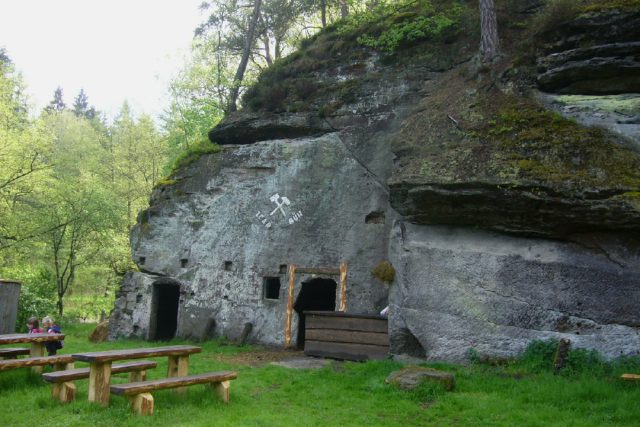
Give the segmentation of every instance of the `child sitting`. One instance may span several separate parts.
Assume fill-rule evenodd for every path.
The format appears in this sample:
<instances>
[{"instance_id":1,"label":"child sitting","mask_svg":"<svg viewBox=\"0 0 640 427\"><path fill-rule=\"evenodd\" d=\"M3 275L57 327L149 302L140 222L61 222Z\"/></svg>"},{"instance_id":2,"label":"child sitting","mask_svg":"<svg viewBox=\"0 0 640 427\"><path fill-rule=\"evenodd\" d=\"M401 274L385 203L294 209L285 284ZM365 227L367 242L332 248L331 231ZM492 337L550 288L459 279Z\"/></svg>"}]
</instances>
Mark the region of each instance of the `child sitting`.
<instances>
[{"instance_id":1,"label":"child sitting","mask_svg":"<svg viewBox=\"0 0 640 427\"><path fill-rule=\"evenodd\" d=\"M61 328L53 322L50 316L45 316L42 321L42 324L47 333L51 334L56 333L61 333ZM62 341L48 341L50 342L45 342L45 346L47 350L48 355L51 356L56 355L58 349L60 349L64 346Z\"/></svg>"},{"instance_id":2,"label":"child sitting","mask_svg":"<svg viewBox=\"0 0 640 427\"><path fill-rule=\"evenodd\" d=\"M37 317L33 316L28 319L27 323L28 331L29 334L41 333L45 332L39 326L39 321Z\"/></svg>"}]
</instances>

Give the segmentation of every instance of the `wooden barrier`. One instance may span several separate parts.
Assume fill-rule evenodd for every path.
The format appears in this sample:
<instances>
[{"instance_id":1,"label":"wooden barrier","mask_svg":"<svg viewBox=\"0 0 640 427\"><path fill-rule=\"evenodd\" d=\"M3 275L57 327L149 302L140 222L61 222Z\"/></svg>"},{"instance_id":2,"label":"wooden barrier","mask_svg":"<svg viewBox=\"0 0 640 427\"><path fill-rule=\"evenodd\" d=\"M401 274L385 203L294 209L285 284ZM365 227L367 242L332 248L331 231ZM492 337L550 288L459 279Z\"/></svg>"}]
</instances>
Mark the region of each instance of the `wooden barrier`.
<instances>
[{"instance_id":1,"label":"wooden barrier","mask_svg":"<svg viewBox=\"0 0 640 427\"><path fill-rule=\"evenodd\" d=\"M360 361L372 359L386 359L389 351L389 343L387 318L381 316L353 314L339 312L305 311L306 319L304 354L311 356L325 357L348 360Z\"/></svg>"}]
</instances>

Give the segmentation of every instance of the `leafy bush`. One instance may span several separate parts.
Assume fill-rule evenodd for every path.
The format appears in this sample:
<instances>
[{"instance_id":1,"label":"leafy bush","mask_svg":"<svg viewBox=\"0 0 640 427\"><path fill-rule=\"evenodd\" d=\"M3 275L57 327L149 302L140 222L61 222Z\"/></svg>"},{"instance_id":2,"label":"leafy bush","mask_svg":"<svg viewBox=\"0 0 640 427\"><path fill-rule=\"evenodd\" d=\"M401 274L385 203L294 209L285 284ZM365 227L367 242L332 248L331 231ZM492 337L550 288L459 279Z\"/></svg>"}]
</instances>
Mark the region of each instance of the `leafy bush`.
<instances>
[{"instance_id":1,"label":"leafy bush","mask_svg":"<svg viewBox=\"0 0 640 427\"><path fill-rule=\"evenodd\" d=\"M30 266L23 268L15 269L8 273L8 277L17 277L22 284L19 297L16 324L16 331L21 332L26 332L26 324L28 317L35 316L40 319L47 315L53 315L57 312L56 305L56 291L55 280L51 271L44 267L31 268Z\"/></svg>"},{"instance_id":2,"label":"leafy bush","mask_svg":"<svg viewBox=\"0 0 640 427\"><path fill-rule=\"evenodd\" d=\"M421 40L431 39L441 35L447 30L453 28L458 24L464 9L458 2L451 2L448 7L435 8L429 0L403 0L398 2L382 2L377 6L365 12L353 15L346 19L339 28L338 32L346 38L358 34L357 40L360 44L389 53L393 53L400 47Z\"/></svg>"}]
</instances>

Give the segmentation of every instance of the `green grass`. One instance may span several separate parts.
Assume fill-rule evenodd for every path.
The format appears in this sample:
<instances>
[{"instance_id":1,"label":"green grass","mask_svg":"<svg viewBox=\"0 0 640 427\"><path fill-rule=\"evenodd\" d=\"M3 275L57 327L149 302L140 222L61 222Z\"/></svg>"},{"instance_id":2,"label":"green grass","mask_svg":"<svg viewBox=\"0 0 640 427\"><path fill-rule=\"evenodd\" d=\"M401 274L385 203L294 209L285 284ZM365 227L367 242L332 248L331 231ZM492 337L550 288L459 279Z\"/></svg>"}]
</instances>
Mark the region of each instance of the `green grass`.
<instances>
[{"instance_id":1,"label":"green grass","mask_svg":"<svg viewBox=\"0 0 640 427\"><path fill-rule=\"evenodd\" d=\"M49 426L143 426L150 425L177 426L346 426L470 425L567 426L640 425L640 384L623 383L616 378L624 371L640 367L637 358L613 364L604 362L591 353L580 351L571 353L574 367L565 374L556 377L548 369L553 343L542 343L532 347L523 360L499 366L472 364L467 367L439 363L428 366L450 371L456 375L456 389L452 392L445 392L437 386L426 384L411 393L383 384L386 376L401 366L391 361L361 363L337 362L320 370L298 371L269 365L258 367L235 365L220 355L233 356L245 352L259 352L260 348L248 346L238 348L223 341L202 342L203 352L190 358L190 373L227 369L237 370L240 376L232 382L230 405L224 405L203 386L192 386L185 395L177 395L170 391L155 392L155 414L150 417L137 417L130 412L125 398L113 395L108 408L86 402L88 380L77 381L77 400L67 406L50 399L50 386L28 370L0 371L0 402L2 426L32 426L43 423ZM94 344L87 341L92 325L67 325L64 353L153 346L159 344L133 340ZM160 378L166 374L166 359L158 357L159 367L149 373L149 378ZM126 376L118 376L114 381L126 383ZM178 339L171 344L184 343Z\"/></svg>"}]
</instances>

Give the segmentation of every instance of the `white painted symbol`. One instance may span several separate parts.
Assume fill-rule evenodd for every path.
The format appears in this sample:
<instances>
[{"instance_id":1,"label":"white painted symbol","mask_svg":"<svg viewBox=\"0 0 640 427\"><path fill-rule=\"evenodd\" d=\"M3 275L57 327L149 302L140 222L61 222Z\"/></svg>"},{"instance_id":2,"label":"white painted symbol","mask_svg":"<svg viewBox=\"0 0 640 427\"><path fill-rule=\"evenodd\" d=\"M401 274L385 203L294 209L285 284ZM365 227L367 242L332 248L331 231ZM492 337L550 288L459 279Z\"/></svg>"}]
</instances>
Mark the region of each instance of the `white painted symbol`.
<instances>
[{"instance_id":1,"label":"white painted symbol","mask_svg":"<svg viewBox=\"0 0 640 427\"><path fill-rule=\"evenodd\" d=\"M282 198L278 193L276 193L270 197L270 201L276 203L277 206L270 214L271 217L276 211L280 210L284 217L286 218L286 214L283 208L281 207L284 205L288 206L291 204L288 198L283 196ZM279 201L282 200L281 202Z\"/></svg>"},{"instance_id":2,"label":"white painted symbol","mask_svg":"<svg viewBox=\"0 0 640 427\"><path fill-rule=\"evenodd\" d=\"M259 219L262 224L267 228L271 228L272 225L270 221L259 211L258 211L255 216Z\"/></svg>"},{"instance_id":3,"label":"white painted symbol","mask_svg":"<svg viewBox=\"0 0 640 427\"><path fill-rule=\"evenodd\" d=\"M302 216L302 212L301 211L297 211L299 212L293 214L288 220L289 224L291 225L300 220Z\"/></svg>"}]
</instances>

